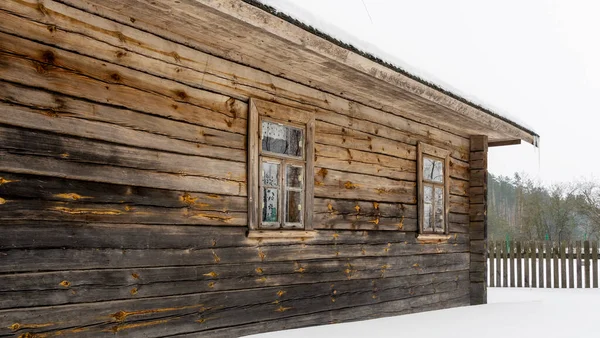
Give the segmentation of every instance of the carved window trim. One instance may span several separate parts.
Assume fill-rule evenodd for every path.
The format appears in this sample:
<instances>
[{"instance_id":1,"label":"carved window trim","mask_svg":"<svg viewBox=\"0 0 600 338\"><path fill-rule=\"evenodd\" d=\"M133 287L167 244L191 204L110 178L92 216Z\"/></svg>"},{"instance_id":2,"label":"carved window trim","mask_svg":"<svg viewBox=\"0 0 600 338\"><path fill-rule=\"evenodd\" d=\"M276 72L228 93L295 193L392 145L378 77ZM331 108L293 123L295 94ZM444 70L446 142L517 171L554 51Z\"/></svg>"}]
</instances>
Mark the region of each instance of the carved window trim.
<instances>
[{"instance_id":1,"label":"carved window trim","mask_svg":"<svg viewBox=\"0 0 600 338\"><path fill-rule=\"evenodd\" d=\"M450 151L445 149L439 148L425 143L419 142L417 145L417 156L418 166L417 170L418 196L418 215L419 233L421 238L428 236L443 236L449 234L449 223L448 219L449 213L449 193L450 183L449 175ZM431 186L433 190L431 194L435 195L435 187L441 187L444 189L443 194L443 231L436 231L434 219L431 231L426 231L424 222L425 218L425 195L424 190L425 186ZM443 162L443 182L428 180L424 178L424 159L431 159ZM435 219L435 211L433 211L433 216ZM435 196L431 199L435 200Z\"/></svg>"},{"instance_id":2,"label":"carved window trim","mask_svg":"<svg viewBox=\"0 0 600 338\"><path fill-rule=\"evenodd\" d=\"M248 238L267 238L271 237L300 238L313 236L314 174L314 140L315 124L314 113L274 103L256 99L251 99L249 103L248 116L248 218L249 229ZM263 121L303 130L304 142L302 156L297 157L263 151L262 146L262 125ZM279 201L278 222L262 223L262 194L264 189L262 179L262 166L264 161L279 163L279 182L278 191ZM303 195L302 212L302 223L285 223L285 210L284 202L288 191L301 191ZM288 187L285 178L286 165L295 165L304 167L303 173L302 186L298 188ZM289 225L295 228L285 228Z\"/></svg>"}]
</instances>

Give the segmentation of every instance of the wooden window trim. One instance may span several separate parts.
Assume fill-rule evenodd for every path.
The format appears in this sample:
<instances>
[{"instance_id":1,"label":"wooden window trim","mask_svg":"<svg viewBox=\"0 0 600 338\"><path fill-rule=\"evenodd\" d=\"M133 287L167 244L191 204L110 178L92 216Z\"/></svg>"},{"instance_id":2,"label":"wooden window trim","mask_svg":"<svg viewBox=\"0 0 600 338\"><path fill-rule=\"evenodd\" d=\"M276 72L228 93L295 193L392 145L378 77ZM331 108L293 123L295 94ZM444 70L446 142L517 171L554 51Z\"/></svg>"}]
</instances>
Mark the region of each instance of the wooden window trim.
<instances>
[{"instance_id":1,"label":"wooden window trim","mask_svg":"<svg viewBox=\"0 0 600 338\"><path fill-rule=\"evenodd\" d=\"M248 111L248 214L249 238L269 237L298 238L311 236L313 228L314 182L314 142L315 124L314 113L258 99L250 99ZM260 141L261 134L261 119L286 124L304 129L305 139L303 158L275 155L281 162L280 171L280 180L285 179L285 163L292 164L302 162L304 166L304 174L303 187L304 191L303 218L304 227L300 229L266 229L260 228L260 164L261 151L262 145ZM284 208L280 208L280 224L282 224L285 216L283 212ZM286 189L282 185L281 192L285 195ZM285 196L280 196L280 204L283 203ZM270 153L264 153L264 157L272 157Z\"/></svg>"},{"instance_id":2,"label":"wooden window trim","mask_svg":"<svg viewBox=\"0 0 600 338\"><path fill-rule=\"evenodd\" d=\"M449 195L450 181L449 177L450 157L450 151L445 149L439 148L425 143L419 142L417 145L417 158L418 166L417 170L418 198L418 211L419 239L426 240L428 236L430 237L438 237L441 235L449 235L449 222L448 218L449 214ZM425 157L431 157L443 160L444 166L444 180L443 184L444 190L444 230L442 233L436 232L426 232L423 230L424 226L424 185L441 186L440 182L432 182L424 179L423 174L423 161Z\"/></svg>"}]
</instances>

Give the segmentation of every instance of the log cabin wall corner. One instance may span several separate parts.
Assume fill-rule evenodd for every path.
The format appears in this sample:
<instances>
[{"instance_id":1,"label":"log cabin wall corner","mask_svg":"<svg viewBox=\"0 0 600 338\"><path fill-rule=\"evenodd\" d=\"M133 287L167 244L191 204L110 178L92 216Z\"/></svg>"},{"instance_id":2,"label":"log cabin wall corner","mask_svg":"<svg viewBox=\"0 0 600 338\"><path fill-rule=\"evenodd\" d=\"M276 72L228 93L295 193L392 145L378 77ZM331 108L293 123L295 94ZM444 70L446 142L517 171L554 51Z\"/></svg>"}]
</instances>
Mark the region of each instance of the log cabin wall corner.
<instances>
[{"instance_id":1,"label":"log cabin wall corner","mask_svg":"<svg viewBox=\"0 0 600 338\"><path fill-rule=\"evenodd\" d=\"M427 100L415 83L397 77L391 85L384 73L367 74L341 62L348 59L317 55L309 38L305 47L275 35L251 20L286 26L286 33L299 29L249 4L207 1L11 0L0 3L0 335L24 337L105 337L123 334L133 337L196 336L234 337L253 333L381 317L467 305L472 302L473 223L470 219L470 185L473 179L471 135L486 133L498 140L510 133L527 140L530 135L477 111L434 91ZM249 102L260 102L271 109L301 111L314 117L312 166L306 169L305 191L312 191L305 233L291 235L284 228L267 234L249 235L249 216L262 210L249 210L249 182L262 178L257 170L249 170ZM419 142L444 153L445 195L444 232L419 237L418 192ZM479 122L459 124L465 117L455 111L464 111ZM361 86L377 88L377 93L360 94Z\"/></svg>"}]
</instances>

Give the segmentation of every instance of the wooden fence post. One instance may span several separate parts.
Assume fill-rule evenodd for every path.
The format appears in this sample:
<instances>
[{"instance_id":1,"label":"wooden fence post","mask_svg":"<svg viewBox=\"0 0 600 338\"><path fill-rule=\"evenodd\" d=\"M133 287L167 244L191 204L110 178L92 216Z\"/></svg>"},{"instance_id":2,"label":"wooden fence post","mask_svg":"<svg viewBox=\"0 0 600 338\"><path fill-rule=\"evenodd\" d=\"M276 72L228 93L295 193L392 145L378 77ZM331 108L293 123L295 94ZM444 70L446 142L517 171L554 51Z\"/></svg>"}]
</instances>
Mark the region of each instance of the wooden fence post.
<instances>
[{"instance_id":1,"label":"wooden fence post","mask_svg":"<svg viewBox=\"0 0 600 338\"><path fill-rule=\"evenodd\" d=\"M585 278L585 288L589 288L591 287L590 278L590 245L589 241L584 241L584 258Z\"/></svg>"},{"instance_id":2,"label":"wooden fence post","mask_svg":"<svg viewBox=\"0 0 600 338\"><path fill-rule=\"evenodd\" d=\"M495 287L495 267L494 263L495 253L495 243L492 241L488 243L488 248L489 268L489 276L488 280L490 288L491 287Z\"/></svg>"},{"instance_id":3,"label":"wooden fence post","mask_svg":"<svg viewBox=\"0 0 600 338\"><path fill-rule=\"evenodd\" d=\"M569 253L568 257L569 273L569 288L574 288L575 286L575 282L574 284L575 278L575 255L574 246L573 244L570 240L568 243L568 249Z\"/></svg>"},{"instance_id":4,"label":"wooden fence post","mask_svg":"<svg viewBox=\"0 0 600 338\"><path fill-rule=\"evenodd\" d=\"M502 247L503 255L502 253L503 271L503 275L502 273L503 281L503 287L509 287L508 280L508 242L504 241L502 241Z\"/></svg>"},{"instance_id":5,"label":"wooden fence post","mask_svg":"<svg viewBox=\"0 0 600 338\"><path fill-rule=\"evenodd\" d=\"M560 273L561 277L561 288L566 288L567 282L566 258L565 246L565 242L560 242L560 249L561 269Z\"/></svg>"},{"instance_id":6,"label":"wooden fence post","mask_svg":"<svg viewBox=\"0 0 600 338\"><path fill-rule=\"evenodd\" d=\"M598 268L598 242L593 240L592 245L592 265L593 271L592 275L593 279L593 286L594 288L598 288L598 279L599 275Z\"/></svg>"},{"instance_id":7,"label":"wooden fence post","mask_svg":"<svg viewBox=\"0 0 600 338\"><path fill-rule=\"evenodd\" d=\"M524 242L523 244L524 256L524 264L525 268L524 273L525 274L524 285L526 287L530 287L530 259L531 255L530 248L530 242Z\"/></svg>"},{"instance_id":8,"label":"wooden fence post","mask_svg":"<svg viewBox=\"0 0 600 338\"><path fill-rule=\"evenodd\" d=\"M517 287L521 287L523 286L522 281L522 259L521 246L521 242L517 241L515 246L516 250L516 260L517 258L516 265L517 271L516 275L517 281Z\"/></svg>"},{"instance_id":9,"label":"wooden fence post","mask_svg":"<svg viewBox=\"0 0 600 338\"><path fill-rule=\"evenodd\" d=\"M497 240L496 245L496 284L497 288L502 286L501 281L502 277L501 270L501 262L502 242Z\"/></svg>"},{"instance_id":10,"label":"wooden fence post","mask_svg":"<svg viewBox=\"0 0 600 338\"><path fill-rule=\"evenodd\" d=\"M582 288L582 275L581 254L582 249L581 245L581 241L576 241L575 245L576 255L576 266L577 276L577 288Z\"/></svg>"},{"instance_id":11,"label":"wooden fence post","mask_svg":"<svg viewBox=\"0 0 600 338\"><path fill-rule=\"evenodd\" d=\"M537 254L537 247L535 241L530 242L531 258L531 282L530 282L532 287L537 287L537 278L538 280L537 273L537 264L536 260Z\"/></svg>"}]
</instances>

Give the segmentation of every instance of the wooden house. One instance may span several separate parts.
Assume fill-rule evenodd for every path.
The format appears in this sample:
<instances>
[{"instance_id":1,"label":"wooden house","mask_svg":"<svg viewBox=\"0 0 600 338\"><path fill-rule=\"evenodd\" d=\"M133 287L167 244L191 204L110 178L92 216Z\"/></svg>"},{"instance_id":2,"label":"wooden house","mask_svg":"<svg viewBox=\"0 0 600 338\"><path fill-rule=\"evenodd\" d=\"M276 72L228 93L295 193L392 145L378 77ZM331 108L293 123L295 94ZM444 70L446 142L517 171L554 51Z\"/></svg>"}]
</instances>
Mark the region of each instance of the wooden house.
<instances>
[{"instance_id":1,"label":"wooden house","mask_svg":"<svg viewBox=\"0 0 600 338\"><path fill-rule=\"evenodd\" d=\"M485 302L486 175L488 146L535 142L537 135L528 129L332 39L256 3L227 0L0 0L0 337L232 337L261 332L419 312Z\"/></svg>"}]
</instances>

